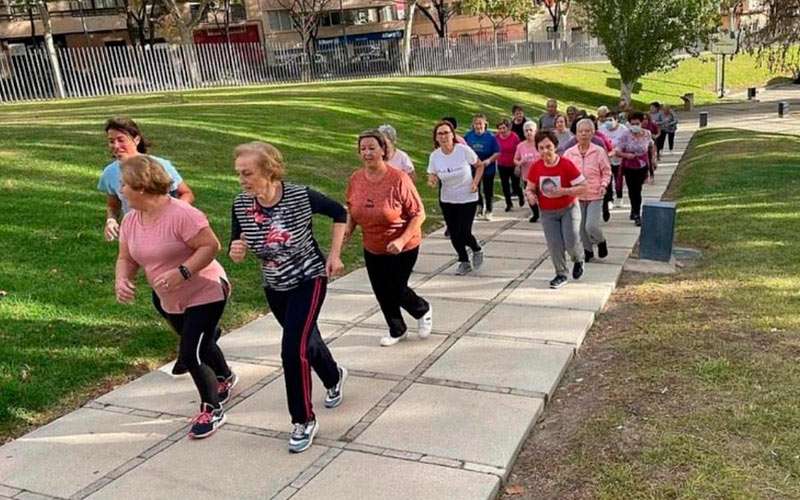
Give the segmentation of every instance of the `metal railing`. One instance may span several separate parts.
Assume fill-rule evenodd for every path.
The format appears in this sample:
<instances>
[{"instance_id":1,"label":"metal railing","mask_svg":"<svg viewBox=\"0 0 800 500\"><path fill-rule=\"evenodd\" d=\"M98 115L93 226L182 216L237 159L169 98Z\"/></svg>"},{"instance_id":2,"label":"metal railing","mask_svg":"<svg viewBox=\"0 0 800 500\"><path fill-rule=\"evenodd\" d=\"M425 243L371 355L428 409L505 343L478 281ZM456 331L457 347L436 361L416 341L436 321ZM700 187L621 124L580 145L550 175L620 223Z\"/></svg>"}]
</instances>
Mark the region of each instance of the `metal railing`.
<instances>
[{"instance_id":1,"label":"metal railing","mask_svg":"<svg viewBox=\"0 0 800 500\"><path fill-rule=\"evenodd\" d=\"M562 42L501 42L462 40L436 40L413 46L407 67L404 63L401 40L392 39L356 43L327 45L310 56L295 46L254 43L94 47L56 49L56 57L63 83L64 97L76 98L195 89L212 87L261 85L385 76L445 74L478 70L604 59L603 49L594 41L569 44ZM0 54L0 103L53 99L58 97L58 86L54 80L52 64L44 50L28 48Z\"/></svg>"}]
</instances>

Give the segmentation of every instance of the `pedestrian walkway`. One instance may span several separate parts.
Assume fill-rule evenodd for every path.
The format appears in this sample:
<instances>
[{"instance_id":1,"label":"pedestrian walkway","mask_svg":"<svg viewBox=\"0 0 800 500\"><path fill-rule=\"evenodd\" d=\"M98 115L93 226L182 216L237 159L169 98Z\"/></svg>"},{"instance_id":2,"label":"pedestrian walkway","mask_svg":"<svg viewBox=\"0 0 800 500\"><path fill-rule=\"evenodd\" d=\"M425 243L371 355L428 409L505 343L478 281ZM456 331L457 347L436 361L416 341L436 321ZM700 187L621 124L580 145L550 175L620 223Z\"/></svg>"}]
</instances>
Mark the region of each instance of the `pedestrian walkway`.
<instances>
[{"instance_id":1,"label":"pedestrian walkway","mask_svg":"<svg viewBox=\"0 0 800 500\"><path fill-rule=\"evenodd\" d=\"M596 317L607 303L640 232L619 208L604 227L611 251L606 260L587 264L585 277L558 290L549 290L548 281L553 275L540 225L527 222L527 209L520 208L493 221L476 223L476 234L484 243L487 258L479 272L456 277L454 252L441 229L425 238L412 283L434 306L434 333L424 340L413 338L386 349L378 345L386 329L363 268L333 282L320 317L320 329L337 360L350 369L342 406L333 410L323 409L323 386L316 380L313 397L321 428L313 447L299 456L287 453L289 424L280 364L280 329L270 314L222 337L222 348L241 380L228 410L228 423L210 439L196 442L187 438L188 423L200 404L190 378L169 376L171 364L120 387L81 408L0 448L0 498L157 499L161 498L394 499L494 499L519 449ZM665 153L653 184L644 186L645 199L661 199L694 128L685 114L674 153Z\"/></svg>"}]
</instances>

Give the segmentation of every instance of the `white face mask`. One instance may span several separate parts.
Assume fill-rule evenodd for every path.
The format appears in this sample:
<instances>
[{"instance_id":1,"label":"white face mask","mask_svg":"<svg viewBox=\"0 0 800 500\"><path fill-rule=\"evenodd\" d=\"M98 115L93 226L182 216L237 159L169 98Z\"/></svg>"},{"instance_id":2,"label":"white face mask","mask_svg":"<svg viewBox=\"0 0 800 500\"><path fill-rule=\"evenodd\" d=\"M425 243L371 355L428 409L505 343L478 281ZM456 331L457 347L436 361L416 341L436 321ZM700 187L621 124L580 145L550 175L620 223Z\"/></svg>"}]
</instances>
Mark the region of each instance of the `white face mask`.
<instances>
[{"instance_id":1,"label":"white face mask","mask_svg":"<svg viewBox=\"0 0 800 500\"><path fill-rule=\"evenodd\" d=\"M641 125L631 125L630 128L631 132L638 134L642 132L642 128Z\"/></svg>"}]
</instances>

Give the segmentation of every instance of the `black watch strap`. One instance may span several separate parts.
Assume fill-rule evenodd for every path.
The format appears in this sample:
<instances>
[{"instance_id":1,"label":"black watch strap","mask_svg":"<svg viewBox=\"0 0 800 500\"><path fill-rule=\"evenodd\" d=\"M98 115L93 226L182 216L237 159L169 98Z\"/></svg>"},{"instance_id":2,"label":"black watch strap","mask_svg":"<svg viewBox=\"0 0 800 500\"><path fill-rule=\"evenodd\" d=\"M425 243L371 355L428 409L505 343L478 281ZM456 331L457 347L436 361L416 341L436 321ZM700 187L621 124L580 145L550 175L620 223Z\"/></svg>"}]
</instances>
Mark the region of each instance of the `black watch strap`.
<instances>
[{"instance_id":1,"label":"black watch strap","mask_svg":"<svg viewBox=\"0 0 800 500\"><path fill-rule=\"evenodd\" d=\"M185 280L189 280L192 276L192 274L190 270L184 265L180 265L179 264L178 269L184 279Z\"/></svg>"}]
</instances>

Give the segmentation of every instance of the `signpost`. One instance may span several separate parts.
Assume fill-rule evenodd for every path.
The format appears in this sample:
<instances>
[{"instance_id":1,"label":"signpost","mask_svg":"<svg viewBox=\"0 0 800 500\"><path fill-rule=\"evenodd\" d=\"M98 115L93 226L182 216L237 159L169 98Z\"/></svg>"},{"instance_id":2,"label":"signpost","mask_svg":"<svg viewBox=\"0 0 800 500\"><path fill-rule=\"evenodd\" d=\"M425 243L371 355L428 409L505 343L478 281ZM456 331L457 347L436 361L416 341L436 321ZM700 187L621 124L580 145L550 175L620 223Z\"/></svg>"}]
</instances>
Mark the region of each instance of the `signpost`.
<instances>
[{"instance_id":1,"label":"signpost","mask_svg":"<svg viewBox=\"0 0 800 500\"><path fill-rule=\"evenodd\" d=\"M716 35L711 42L711 53L718 55L717 75L719 94L719 99L725 96L725 61L726 55L732 55L736 53L738 47L737 40L732 32L724 32Z\"/></svg>"}]
</instances>

